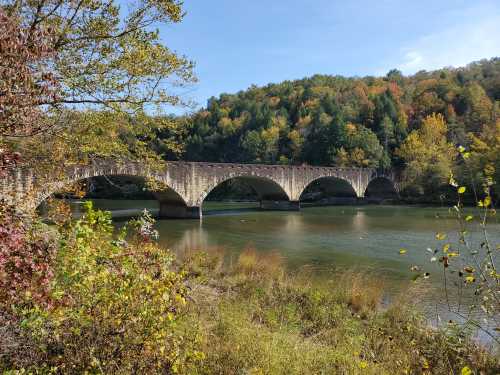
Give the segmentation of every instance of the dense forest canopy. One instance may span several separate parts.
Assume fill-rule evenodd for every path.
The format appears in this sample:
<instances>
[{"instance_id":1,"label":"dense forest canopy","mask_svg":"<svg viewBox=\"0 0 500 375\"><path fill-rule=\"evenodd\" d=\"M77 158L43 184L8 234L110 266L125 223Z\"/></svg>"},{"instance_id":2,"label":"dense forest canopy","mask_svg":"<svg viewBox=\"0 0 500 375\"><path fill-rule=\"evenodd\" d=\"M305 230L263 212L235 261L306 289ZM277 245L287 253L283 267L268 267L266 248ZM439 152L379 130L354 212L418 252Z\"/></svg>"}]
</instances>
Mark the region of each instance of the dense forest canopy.
<instances>
[{"instance_id":1,"label":"dense forest canopy","mask_svg":"<svg viewBox=\"0 0 500 375\"><path fill-rule=\"evenodd\" d=\"M207 106L190 118L184 120L189 129L183 158L187 160L297 164L344 165L383 167L400 164L400 159L395 151L413 129L419 129L425 117L434 113L441 113L445 118L448 128L448 139L453 143L468 144L467 132L480 133L484 125L494 122L499 115L500 95L500 57L473 63L462 69L443 69L431 72L419 72L412 76L406 77L396 70L392 70L384 77L347 78L339 76L316 75L310 78L259 87L253 86L236 94L223 94L218 98L209 99Z\"/></svg>"},{"instance_id":2,"label":"dense forest canopy","mask_svg":"<svg viewBox=\"0 0 500 375\"><path fill-rule=\"evenodd\" d=\"M429 163L435 171L426 172L437 174L440 181L444 181L444 171L453 164L450 146L472 145L482 138L484 142L496 142L492 134L498 135L500 111L500 57L472 63L464 68L446 68L430 72L422 71L407 77L397 70L392 70L384 77L347 78L340 76L318 75L308 78L259 87L253 86L246 90L209 99L206 107L194 114L178 119L182 131L175 134L177 142L183 144L183 152L176 157L186 160L197 161L326 165L383 168L408 166L412 160L419 160L420 172L426 169L425 162ZM438 127L432 140L422 129L427 120L430 129ZM419 155L434 146L433 155ZM170 133L159 136L165 139L172 137ZM428 178L427 173L420 173L420 178ZM167 152L166 157L171 158L176 156Z\"/></svg>"}]
</instances>

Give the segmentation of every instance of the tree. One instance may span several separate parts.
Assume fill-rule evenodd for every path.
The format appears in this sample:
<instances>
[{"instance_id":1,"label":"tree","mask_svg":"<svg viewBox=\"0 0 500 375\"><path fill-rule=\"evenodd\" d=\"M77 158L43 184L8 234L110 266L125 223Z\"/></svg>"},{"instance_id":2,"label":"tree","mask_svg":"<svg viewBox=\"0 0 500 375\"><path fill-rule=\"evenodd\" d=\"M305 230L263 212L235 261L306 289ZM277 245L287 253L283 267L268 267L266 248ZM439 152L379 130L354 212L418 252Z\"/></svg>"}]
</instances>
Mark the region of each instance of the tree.
<instances>
[{"instance_id":1,"label":"tree","mask_svg":"<svg viewBox=\"0 0 500 375\"><path fill-rule=\"evenodd\" d=\"M468 106L468 111L467 115L468 119L468 131L480 132L484 124L487 124L491 122L493 113L493 104L482 87L477 83L471 83L466 90L466 98Z\"/></svg>"},{"instance_id":2,"label":"tree","mask_svg":"<svg viewBox=\"0 0 500 375\"><path fill-rule=\"evenodd\" d=\"M380 139L385 151L388 152L389 148L393 145L394 139L394 125L390 117L386 116L385 115L380 125L379 135L379 139Z\"/></svg>"},{"instance_id":3,"label":"tree","mask_svg":"<svg viewBox=\"0 0 500 375\"><path fill-rule=\"evenodd\" d=\"M484 125L481 133L477 136L472 133L469 133L470 142L471 142L470 162L469 164L472 170L473 176L476 181L488 181L494 188L494 193L500 198L500 119L498 119L495 124L490 124ZM463 172L464 176L467 172Z\"/></svg>"},{"instance_id":4,"label":"tree","mask_svg":"<svg viewBox=\"0 0 500 375\"><path fill-rule=\"evenodd\" d=\"M404 78L404 77L401 71L397 69L392 69L387 73L386 78L390 81L392 81L397 83L400 84L403 82Z\"/></svg>"},{"instance_id":5,"label":"tree","mask_svg":"<svg viewBox=\"0 0 500 375\"><path fill-rule=\"evenodd\" d=\"M29 33L24 30L16 18L8 16L0 6L0 177L6 174L7 170L16 167L20 160L20 153L12 151L11 147L5 140L4 136L11 136L32 135L44 129L44 121L38 106L47 100L53 100L57 98L57 82L54 76L43 68L45 61L50 61L53 51L50 45L51 39L50 29L39 29Z\"/></svg>"},{"instance_id":6,"label":"tree","mask_svg":"<svg viewBox=\"0 0 500 375\"><path fill-rule=\"evenodd\" d=\"M443 115L439 114L432 114L424 119L420 128L411 132L396 153L404 160L406 165L405 174L405 179L406 187L416 191L421 194L425 192L430 194L438 192L441 187L448 181L450 171L452 170L454 158L454 146L446 140L447 128Z\"/></svg>"},{"instance_id":7,"label":"tree","mask_svg":"<svg viewBox=\"0 0 500 375\"><path fill-rule=\"evenodd\" d=\"M383 162L384 150L377 137L373 132L362 125L356 125L349 122L346 126L346 138L343 146L340 147L336 153L335 161L335 165L343 167L358 167L363 168L370 167L377 168L386 166Z\"/></svg>"},{"instance_id":8,"label":"tree","mask_svg":"<svg viewBox=\"0 0 500 375\"><path fill-rule=\"evenodd\" d=\"M264 157L265 161L272 163L276 163L278 152L278 145L280 128L274 125L267 129L263 129L260 133L260 137L262 141L262 145Z\"/></svg>"},{"instance_id":9,"label":"tree","mask_svg":"<svg viewBox=\"0 0 500 375\"><path fill-rule=\"evenodd\" d=\"M0 5L9 16L17 18L25 31L29 40L40 30L50 28L53 37L47 47L54 52L53 62L46 65L50 72L61 81L61 89L57 98L53 97L47 98L39 103L52 106L63 105L99 105L115 109L135 111L143 108L147 105L177 104L181 103L181 97L169 91L171 81L180 86L195 81L192 70L193 63L171 51L161 43L159 32L153 28L161 23L180 22L183 16L181 2L176 0L156 0L132 1L124 12L118 2L99 0L37 0L33 1L21 0L1 0Z\"/></svg>"},{"instance_id":10,"label":"tree","mask_svg":"<svg viewBox=\"0 0 500 375\"><path fill-rule=\"evenodd\" d=\"M0 136L8 136L31 135L43 129L39 106L48 101L53 101L57 100L58 83L53 74L47 70L47 66L51 61L54 53L53 46L53 36L49 28L38 28L31 32L22 27L18 19L7 15L0 6Z\"/></svg>"},{"instance_id":11,"label":"tree","mask_svg":"<svg viewBox=\"0 0 500 375\"><path fill-rule=\"evenodd\" d=\"M288 133L288 139L289 141L288 146L290 150L290 154L292 162L293 161L297 161L300 157L302 150L302 148L304 141L302 134L298 131L297 130L293 130Z\"/></svg>"},{"instance_id":12,"label":"tree","mask_svg":"<svg viewBox=\"0 0 500 375\"><path fill-rule=\"evenodd\" d=\"M193 63L171 51L161 43L159 32L153 28L161 23L180 22L183 16L182 3L176 0L133 1L124 12L118 2L99 0L37 0L33 1L13 0L0 0L1 21L0 44L0 136L10 135L0 139L0 171L21 153L23 162L37 168L47 167L43 174L50 175L67 164L90 162L97 156L139 158L145 161L160 161L159 157L150 146L151 135L169 127L171 122L158 120L145 115L146 111L164 105L186 104L179 95L169 89L173 86L181 86L194 82ZM19 135L37 136L19 140ZM1 121L8 116L10 121Z\"/></svg>"},{"instance_id":13,"label":"tree","mask_svg":"<svg viewBox=\"0 0 500 375\"><path fill-rule=\"evenodd\" d=\"M260 162L262 161L260 156L263 149L263 141L258 131L252 130L245 135L242 139L240 145L241 143L242 150L246 157L246 160L250 162Z\"/></svg>"}]
</instances>

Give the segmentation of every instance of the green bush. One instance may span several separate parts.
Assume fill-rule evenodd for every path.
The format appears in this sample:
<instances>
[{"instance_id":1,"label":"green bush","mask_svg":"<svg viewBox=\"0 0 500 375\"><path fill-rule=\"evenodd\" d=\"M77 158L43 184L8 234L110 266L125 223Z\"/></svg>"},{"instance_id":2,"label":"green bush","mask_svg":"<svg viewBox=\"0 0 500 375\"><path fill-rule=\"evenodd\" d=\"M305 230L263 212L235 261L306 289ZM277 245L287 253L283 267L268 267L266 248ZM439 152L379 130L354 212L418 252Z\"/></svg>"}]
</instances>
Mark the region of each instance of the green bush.
<instances>
[{"instance_id":1,"label":"green bush","mask_svg":"<svg viewBox=\"0 0 500 375\"><path fill-rule=\"evenodd\" d=\"M60 226L60 242L56 262L55 279L51 289L52 307L44 309L35 304L18 308L23 337L28 337L36 356L25 357L23 353L12 353L8 365L15 369L26 368L31 371L73 373L170 373L185 372L204 355L196 349L197 337L194 329L178 323L186 304L186 289L184 285L184 273L175 271L172 253L160 248L151 239L154 235L151 218L147 215L130 223L116 237L109 212L94 211L89 202L84 216L76 222Z\"/></svg>"}]
</instances>

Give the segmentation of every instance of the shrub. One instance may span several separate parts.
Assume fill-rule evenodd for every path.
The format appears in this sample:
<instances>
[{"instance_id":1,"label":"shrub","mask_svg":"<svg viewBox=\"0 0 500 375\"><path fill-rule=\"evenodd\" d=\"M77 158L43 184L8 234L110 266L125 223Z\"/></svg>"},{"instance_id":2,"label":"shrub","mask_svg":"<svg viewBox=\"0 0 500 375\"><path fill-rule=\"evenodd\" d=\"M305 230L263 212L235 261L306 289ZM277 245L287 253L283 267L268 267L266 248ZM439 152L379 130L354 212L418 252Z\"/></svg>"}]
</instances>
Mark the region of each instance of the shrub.
<instances>
[{"instance_id":1,"label":"shrub","mask_svg":"<svg viewBox=\"0 0 500 375\"><path fill-rule=\"evenodd\" d=\"M31 370L52 369L65 373L173 373L185 371L203 356L197 349L196 329L177 324L186 304L186 292L183 273L174 270L172 253L158 247L152 240L154 234L151 218L147 215L128 224L117 236L113 235L114 228L109 213L94 210L89 202L83 217L72 224L60 227L60 240L55 269L55 278L50 292L55 304L47 310L36 306L18 311L22 316L22 326L40 351L35 363L25 363L20 352L10 365L15 368L26 367Z\"/></svg>"},{"instance_id":2,"label":"shrub","mask_svg":"<svg viewBox=\"0 0 500 375\"><path fill-rule=\"evenodd\" d=\"M53 265L55 254L55 247L50 234L47 230L42 230L36 221L27 222L15 213L14 208L0 203L0 308L9 310L11 305L33 302L43 305L50 304L49 291L54 272Z\"/></svg>"}]
</instances>

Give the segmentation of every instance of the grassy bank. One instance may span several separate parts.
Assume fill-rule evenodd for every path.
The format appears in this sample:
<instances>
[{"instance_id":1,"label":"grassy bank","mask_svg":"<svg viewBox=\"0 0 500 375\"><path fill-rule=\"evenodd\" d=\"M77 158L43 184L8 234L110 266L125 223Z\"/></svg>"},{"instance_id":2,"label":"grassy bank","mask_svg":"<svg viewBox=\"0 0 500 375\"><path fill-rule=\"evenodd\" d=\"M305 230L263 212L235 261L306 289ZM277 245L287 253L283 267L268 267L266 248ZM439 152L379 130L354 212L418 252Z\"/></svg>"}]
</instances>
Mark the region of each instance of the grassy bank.
<instances>
[{"instance_id":1,"label":"grassy bank","mask_svg":"<svg viewBox=\"0 0 500 375\"><path fill-rule=\"evenodd\" d=\"M382 281L351 272L333 276L331 283L318 284L305 272L292 275L284 271L279 254L259 255L253 250L244 252L230 269L223 267L221 257L195 255L187 261L193 303L189 305L186 321L197 325L201 333L205 358L196 372L204 374L237 374L241 373L262 374L419 374L458 374L469 369L478 374L497 374L500 370L500 362L452 327L447 331L430 329L415 306L414 293L410 291L384 311L380 307L383 290Z\"/></svg>"},{"instance_id":2,"label":"grassy bank","mask_svg":"<svg viewBox=\"0 0 500 375\"><path fill-rule=\"evenodd\" d=\"M434 331L418 311L419 283L390 306L380 306L384 288L382 279L354 271L332 274L329 281L318 281L307 270L288 273L278 253L259 254L253 250L243 251L236 260L228 265L223 253L195 253L179 259L158 244L153 218L146 214L125 224L117 234L109 213L94 210L91 203L86 203L84 216L72 221L59 206L53 215L53 224L50 228L39 222L24 223L9 211L0 212L0 220L7 235L0 236L3 260L0 265L0 372L7 374L420 374L496 374L500 372L500 363L495 354L482 348L456 326Z\"/></svg>"}]
</instances>

